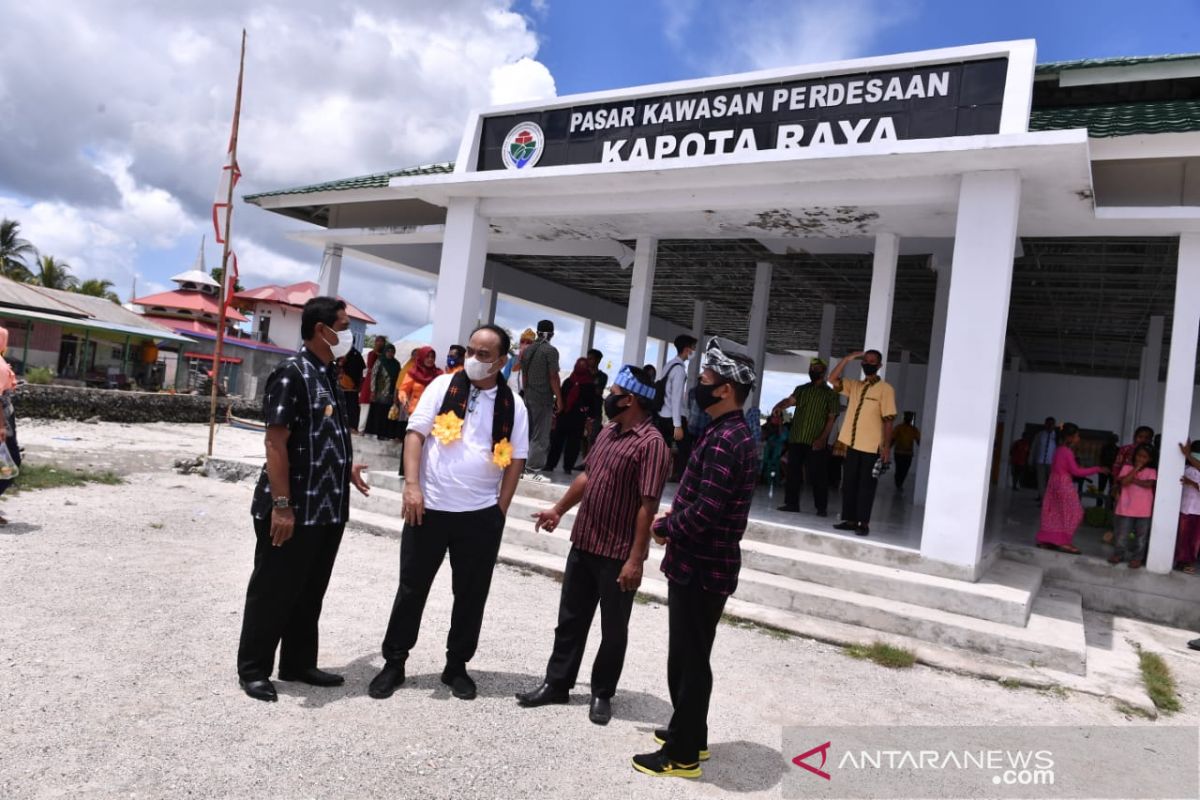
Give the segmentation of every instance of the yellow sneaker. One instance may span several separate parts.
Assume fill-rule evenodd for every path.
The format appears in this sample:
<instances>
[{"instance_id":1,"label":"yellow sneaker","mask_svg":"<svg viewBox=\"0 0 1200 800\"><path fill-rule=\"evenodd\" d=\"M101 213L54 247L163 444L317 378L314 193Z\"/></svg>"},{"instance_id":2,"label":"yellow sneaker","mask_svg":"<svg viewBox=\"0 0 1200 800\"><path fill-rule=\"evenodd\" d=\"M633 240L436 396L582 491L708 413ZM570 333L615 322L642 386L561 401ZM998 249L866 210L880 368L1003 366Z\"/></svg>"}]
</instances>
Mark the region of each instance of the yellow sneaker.
<instances>
[{"instance_id":1,"label":"yellow sneaker","mask_svg":"<svg viewBox=\"0 0 1200 800\"><path fill-rule=\"evenodd\" d=\"M635 770L644 774L656 777L674 777L694 779L701 777L702 773L699 763L683 764L674 761L666 757L661 751L633 756L631 760L632 765Z\"/></svg>"},{"instance_id":2,"label":"yellow sneaker","mask_svg":"<svg viewBox=\"0 0 1200 800\"><path fill-rule=\"evenodd\" d=\"M656 729L653 735L653 739L655 743L661 746L665 746L668 732L667 729ZM710 749L704 748L699 750L698 757L701 762L709 760L711 757Z\"/></svg>"}]
</instances>

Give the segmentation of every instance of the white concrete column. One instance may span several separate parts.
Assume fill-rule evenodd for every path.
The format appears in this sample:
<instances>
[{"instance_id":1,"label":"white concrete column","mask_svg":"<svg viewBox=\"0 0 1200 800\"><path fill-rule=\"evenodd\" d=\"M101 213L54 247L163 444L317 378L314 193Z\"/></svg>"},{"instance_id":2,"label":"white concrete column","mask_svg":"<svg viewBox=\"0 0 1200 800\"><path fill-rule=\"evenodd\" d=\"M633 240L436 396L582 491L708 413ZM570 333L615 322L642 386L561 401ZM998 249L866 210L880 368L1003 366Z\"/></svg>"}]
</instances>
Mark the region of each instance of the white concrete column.
<instances>
[{"instance_id":1,"label":"white concrete column","mask_svg":"<svg viewBox=\"0 0 1200 800\"><path fill-rule=\"evenodd\" d=\"M936 434L936 415L947 314L952 268L952 263L941 263L936 265L936 280L935 299L930 339L930 348L926 376L923 406L919 426L923 434L923 446L918 449L914 503L921 504L925 503L928 487L932 443Z\"/></svg>"},{"instance_id":2,"label":"white concrete column","mask_svg":"<svg viewBox=\"0 0 1200 800\"><path fill-rule=\"evenodd\" d=\"M1139 396L1137 380L1127 380L1126 385L1124 418L1124 427L1118 433L1122 442L1132 441L1133 434L1138 424L1137 420L1138 402Z\"/></svg>"},{"instance_id":3,"label":"white concrete column","mask_svg":"<svg viewBox=\"0 0 1200 800\"><path fill-rule=\"evenodd\" d=\"M646 342L648 335L654 276L656 263L657 239L652 237L639 237L636 241L636 246L631 278L631 287L626 319L624 347L622 357L624 363L639 365L645 364Z\"/></svg>"},{"instance_id":4,"label":"white concrete column","mask_svg":"<svg viewBox=\"0 0 1200 800\"><path fill-rule=\"evenodd\" d=\"M835 304L825 303L822 307L822 315L818 343L818 357L826 362L832 370L832 350L837 308Z\"/></svg>"},{"instance_id":5,"label":"white concrete column","mask_svg":"<svg viewBox=\"0 0 1200 800\"><path fill-rule=\"evenodd\" d=\"M1189 441L1197 354L1197 339L1200 333L1200 261L1200 234L1190 233L1180 236L1173 319L1162 420L1162 451L1160 455L1147 566L1148 571L1164 574L1170 574L1173 564L1181 499L1180 481L1186 463L1178 450L1178 443Z\"/></svg>"},{"instance_id":6,"label":"white concrete column","mask_svg":"<svg viewBox=\"0 0 1200 800\"><path fill-rule=\"evenodd\" d=\"M594 347L595 329L596 323L595 319L585 318L583 322L582 344L581 347L582 349L581 356L586 356L588 351Z\"/></svg>"},{"instance_id":7,"label":"white concrete column","mask_svg":"<svg viewBox=\"0 0 1200 800\"><path fill-rule=\"evenodd\" d=\"M947 380L938 382L936 419L937 433L928 447L932 452L921 546L921 556L962 567L971 574L977 570L981 556L990 479L995 420L1001 381L1021 188L1019 172L997 171L964 174L960 188L953 260L955 267L951 275L941 369Z\"/></svg>"},{"instance_id":8,"label":"white concrete column","mask_svg":"<svg viewBox=\"0 0 1200 800\"><path fill-rule=\"evenodd\" d=\"M343 246L333 243L327 243L324 249L318 279L318 295L336 297L338 294L342 264Z\"/></svg>"},{"instance_id":9,"label":"white concrete column","mask_svg":"<svg viewBox=\"0 0 1200 800\"><path fill-rule=\"evenodd\" d=\"M477 320L485 270L486 250L489 231L488 220L478 213L478 200L473 198L451 198L448 204L444 238L436 287L436 305L432 314L433 342L439 361L443 360L449 347L456 343L465 343Z\"/></svg>"},{"instance_id":10,"label":"white concrete column","mask_svg":"<svg viewBox=\"0 0 1200 800\"><path fill-rule=\"evenodd\" d=\"M749 408L754 408L759 404L761 397L763 364L765 364L767 324L770 294L773 271L773 264L769 262L757 262L756 267L747 345L750 357L754 359L756 370L760 376L751 394Z\"/></svg>"},{"instance_id":11,"label":"white concrete column","mask_svg":"<svg viewBox=\"0 0 1200 800\"><path fill-rule=\"evenodd\" d=\"M875 349L881 352L883 365L879 375L886 375L893 310L896 276L899 252L899 238L896 234L881 233L876 235L871 288L865 335L864 350Z\"/></svg>"},{"instance_id":12,"label":"white concrete column","mask_svg":"<svg viewBox=\"0 0 1200 800\"><path fill-rule=\"evenodd\" d=\"M1160 431L1161 405L1159 378L1162 352L1164 325L1164 317L1160 315L1152 315L1149 320L1142 366L1143 371L1139 377L1139 425L1144 424Z\"/></svg>"},{"instance_id":13,"label":"white concrete column","mask_svg":"<svg viewBox=\"0 0 1200 800\"><path fill-rule=\"evenodd\" d=\"M703 300L694 300L692 335L697 341L697 353L701 351L704 346L704 339L706 320L707 302ZM697 383L699 374L701 358L695 357L688 363L688 385L693 386Z\"/></svg>"},{"instance_id":14,"label":"white concrete column","mask_svg":"<svg viewBox=\"0 0 1200 800\"><path fill-rule=\"evenodd\" d=\"M496 318L499 294L498 290L493 288L485 291L486 299L485 310L482 322L486 324L494 324Z\"/></svg>"}]
</instances>

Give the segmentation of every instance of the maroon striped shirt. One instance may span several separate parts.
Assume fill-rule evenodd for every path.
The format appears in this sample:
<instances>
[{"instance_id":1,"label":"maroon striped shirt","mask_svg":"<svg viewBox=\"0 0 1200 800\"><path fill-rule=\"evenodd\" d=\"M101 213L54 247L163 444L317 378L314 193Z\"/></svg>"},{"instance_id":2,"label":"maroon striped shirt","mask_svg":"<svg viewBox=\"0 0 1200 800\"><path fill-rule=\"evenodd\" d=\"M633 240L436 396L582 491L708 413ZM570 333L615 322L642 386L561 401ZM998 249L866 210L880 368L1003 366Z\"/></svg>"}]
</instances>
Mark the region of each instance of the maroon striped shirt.
<instances>
[{"instance_id":1,"label":"maroon striped shirt","mask_svg":"<svg viewBox=\"0 0 1200 800\"><path fill-rule=\"evenodd\" d=\"M634 541L637 514L645 497L653 498L657 502L661 496L670 463L669 450L650 417L635 427L623 432L618 423L611 423L602 429L587 457L585 467L588 480L572 530L571 541L581 551L604 557L623 560L628 559Z\"/></svg>"}]
</instances>

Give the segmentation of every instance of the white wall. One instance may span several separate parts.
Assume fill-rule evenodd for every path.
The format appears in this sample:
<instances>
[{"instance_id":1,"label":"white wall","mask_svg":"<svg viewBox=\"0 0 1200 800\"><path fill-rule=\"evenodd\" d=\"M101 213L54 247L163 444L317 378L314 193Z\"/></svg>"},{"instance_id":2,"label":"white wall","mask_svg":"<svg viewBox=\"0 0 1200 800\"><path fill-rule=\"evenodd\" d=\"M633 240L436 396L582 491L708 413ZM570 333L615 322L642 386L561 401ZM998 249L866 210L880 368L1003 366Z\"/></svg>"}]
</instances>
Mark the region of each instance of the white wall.
<instances>
[{"instance_id":1,"label":"white wall","mask_svg":"<svg viewBox=\"0 0 1200 800\"><path fill-rule=\"evenodd\" d=\"M1104 378L1043 373L1021 372L1020 377L1020 392L1017 422L1021 426L1028 422L1039 422L1049 415L1061 422L1072 422L1084 428L1118 432L1125 439L1126 399L1129 385L1138 382L1116 378ZM1161 403L1152 413L1140 413L1135 425L1149 425L1157 432L1161 430L1162 411ZM1193 396L1192 425L1192 438L1200 435L1200 390ZM1160 384L1159 398L1163 397L1166 389Z\"/></svg>"}]
</instances>

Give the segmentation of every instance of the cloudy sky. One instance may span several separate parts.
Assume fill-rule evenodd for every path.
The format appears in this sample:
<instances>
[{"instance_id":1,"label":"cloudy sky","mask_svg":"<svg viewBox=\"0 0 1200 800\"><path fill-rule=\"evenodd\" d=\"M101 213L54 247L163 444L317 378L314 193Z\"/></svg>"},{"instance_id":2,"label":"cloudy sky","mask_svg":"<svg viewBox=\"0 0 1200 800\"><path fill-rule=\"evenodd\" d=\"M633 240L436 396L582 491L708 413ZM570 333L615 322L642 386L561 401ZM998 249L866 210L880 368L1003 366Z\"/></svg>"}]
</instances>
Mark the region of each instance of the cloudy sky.
<instances>
[{"instance_id":1,"label":"cloudy sky","mask_svg":"<svg viewBox=\"0 0 1200 800\"><path fill-rule=\"evenodd\" d=\"M210 207L229 132L240 30L249 32L239 159L244 175L238 192L251 193L453 158L468 111L487 104L829 59L1030 36L1038 38L1040 60L1195 50L1200 8L1196 0L1010 0L1002 4L906 0L609 0L603 3L561 0L205 0L0 0L0 216L19 220L25 235L42 251L67 261L79 277L108 277L125 300L136 278L139 295L167 287L169 276L189 267L209 223ZM239 203L233 225L245 285L313 279L321 253L284 236L300 224ZM348 262L342 290L382 320L381 331L398 336L426 321L427 287L368 265ZM501 314L521 319L528 312L511 305ZM208 266L216 265L217 251L209 242Z\"/></svg>"}]
</instances>

